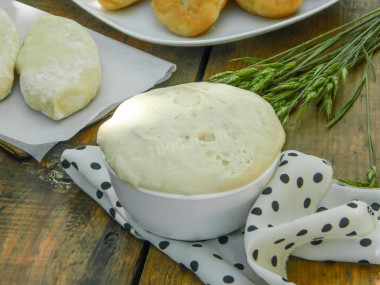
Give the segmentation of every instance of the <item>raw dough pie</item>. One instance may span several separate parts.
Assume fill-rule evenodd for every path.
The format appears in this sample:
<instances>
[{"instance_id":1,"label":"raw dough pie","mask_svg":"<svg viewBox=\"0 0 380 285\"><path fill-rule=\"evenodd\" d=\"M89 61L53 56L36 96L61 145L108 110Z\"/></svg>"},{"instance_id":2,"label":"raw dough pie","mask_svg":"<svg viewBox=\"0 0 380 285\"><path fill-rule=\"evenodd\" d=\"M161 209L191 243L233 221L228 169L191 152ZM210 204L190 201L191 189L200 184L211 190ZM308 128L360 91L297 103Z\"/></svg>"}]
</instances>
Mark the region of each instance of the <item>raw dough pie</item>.
<instances>
[{"instance_id":1,"label":"raw dough pie","mask_svg":"<svg viewBox=\"0 0 380 285\"><path fill-rule=\"evenodd\" d=\"M17 56L19 50L19 46L18 35L16 28L11 20L5 11L0 8L0 101L6 97L11 91L13 85L14 79L14 69Z\"/></svg>"},{"instance_id":2,"label":"raw dough pie","mask_svg":"<svg viewBox=\"0 0 380 285\"><path fill-rule=\"evenodd\" d=\"M97 46L86 29L76 22L67 18L55 16L46 16L40 18L38 22L30 29L25 38L16 63L16 68L20 75L21 90L26 102L33 108L42 112L55 120L62 119L83 108L95 97L101 82L101 68Z\"/></svg>"}]
</instances>

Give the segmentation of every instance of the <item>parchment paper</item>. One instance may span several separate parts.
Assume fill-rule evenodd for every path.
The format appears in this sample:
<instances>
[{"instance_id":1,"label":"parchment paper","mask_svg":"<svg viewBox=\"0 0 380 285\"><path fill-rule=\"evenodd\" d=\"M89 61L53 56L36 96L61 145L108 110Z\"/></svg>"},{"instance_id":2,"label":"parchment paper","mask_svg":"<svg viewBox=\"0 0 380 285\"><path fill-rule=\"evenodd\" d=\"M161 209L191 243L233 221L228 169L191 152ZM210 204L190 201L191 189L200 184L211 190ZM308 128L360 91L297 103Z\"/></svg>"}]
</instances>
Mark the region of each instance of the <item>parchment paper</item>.
<instances>
[{"instance_id":1,"label":"parchment paper","mask_svg":"<svg viewBox=\"0 0 380 285\"><path fill-rule=\"evenodd\" d=\"M39 161L57 142L67 140L74 136L78 131L91 122L103 116L118 104L134 95L145 91L157 84L168 79L176 69L175 65L114 40L93 31L89 30L98 47L101 61L103 76L101 86L95 99L84 109L60 121L55 121L43 114L29 107L25 102L20 89L18 79L15 81L12 92L7 98L0 102L0 139L5 141L29 153ZM21 45L24 37L28 30L42 16L50 14L13 0L0 0L0 7L6 11L16 26L18 31Z\"/></svg>"}]
</instances>

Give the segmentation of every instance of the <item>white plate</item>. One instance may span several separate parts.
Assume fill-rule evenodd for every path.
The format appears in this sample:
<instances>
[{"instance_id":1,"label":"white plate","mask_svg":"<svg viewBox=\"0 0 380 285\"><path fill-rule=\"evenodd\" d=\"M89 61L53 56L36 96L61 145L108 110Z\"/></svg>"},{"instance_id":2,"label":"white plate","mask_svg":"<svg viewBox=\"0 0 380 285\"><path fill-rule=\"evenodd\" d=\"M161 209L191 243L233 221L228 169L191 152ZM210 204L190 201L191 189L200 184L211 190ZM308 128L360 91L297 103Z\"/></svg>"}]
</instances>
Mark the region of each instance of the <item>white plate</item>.
<instances>
[{"instance_id":1,"label":"white plate","mask_svg":"<svg viewBox=\"0 0 380 285\"><path fill-rule=\"evenodd\" d=\"M305 0L299 10L294 16L284 19L268 19L252 15L242 9L232 0L228 1L218 20L211 29L201 36L193 38L185 38L177 36L171 32L161 23L156 18L150 5L151 1L147 0L142 1L124 9L116 11L107 11L103 10L96 0L71 0L102 21L126 34L141 40L153 43L174 46L201 46L225 43L250 37L272 31L291 24L306 18L326 8L340 0Z\"/></svg>"}]
</instances>

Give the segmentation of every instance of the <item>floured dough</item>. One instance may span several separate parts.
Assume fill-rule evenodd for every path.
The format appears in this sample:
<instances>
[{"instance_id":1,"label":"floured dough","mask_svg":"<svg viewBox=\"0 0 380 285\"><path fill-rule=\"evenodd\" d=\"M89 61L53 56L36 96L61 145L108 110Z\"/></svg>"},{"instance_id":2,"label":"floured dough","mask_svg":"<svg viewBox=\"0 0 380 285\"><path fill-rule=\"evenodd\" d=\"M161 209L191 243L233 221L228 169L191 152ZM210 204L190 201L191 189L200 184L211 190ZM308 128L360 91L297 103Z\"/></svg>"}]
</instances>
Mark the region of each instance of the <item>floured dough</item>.
<instances>
[{"instance_id":1,"label":"floured dough","mask_svg":"<svg viewBox=\"0 0 380 285\"><path fill-rule=\"evenodd\" d=\"M74 21L63 17L53 16L40 17L38 22L30 29L24 39L15 67L20 75L21 90L26 102L33 108L42 112L55 120L61 119L83 108L95 97L101 82L101 69L98 50L94 41L86 29Z\"/></svg>"},{"instance_id":2,"label":"floured dough","mask_svg":"<svg viewBox=\"0 0 380 285\"><path fill-rule=\"evenodd\" d=\"M101 148L109 165L120 179L133 186L162 192L184 194L197 194L221 192L245 185L255 179L267 169L278 156L285 140L285 133L271 105L259 96L251 92L227 85L203 82L185 84L166 88L156 89L135 96L121 104L111 118L101 126L98 132L97 141Z\"/></svg>"},{"instance_id":3,"label":"floured dough","mask_svg":"<svg viewBox=\"0 0 380 285\"><path fill-rule=\"evenodd\" d=\"M17 30L12 21L9 17L5 11L0 8L0 101L6 97L11 91L13 85L14 79L14 69L17 56L19 49L19 43Z\"/></svg>"}]
</instances>

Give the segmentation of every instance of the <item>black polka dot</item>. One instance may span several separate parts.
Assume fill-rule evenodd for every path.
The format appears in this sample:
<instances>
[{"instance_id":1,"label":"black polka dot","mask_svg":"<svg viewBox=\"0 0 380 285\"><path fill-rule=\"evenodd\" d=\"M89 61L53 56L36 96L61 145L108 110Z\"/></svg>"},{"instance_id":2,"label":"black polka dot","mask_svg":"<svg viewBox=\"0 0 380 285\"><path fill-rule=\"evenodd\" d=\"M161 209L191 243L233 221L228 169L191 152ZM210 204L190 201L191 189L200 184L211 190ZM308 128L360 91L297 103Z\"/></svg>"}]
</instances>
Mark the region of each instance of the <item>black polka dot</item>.
<instances>
[{"instance_id":1,"label":"black polka dot","mask_svg":"<svg viewBox=\"0 0 380 285\"><path fill-rule=\"evenodd\" d=\"M107 190L107 189L111 188L111 183L107 181L101 183L101 187L103 190Z\"/></svg>"},{"instance_id":2,"label":"black polka dot","mask_svg":"<svg viewBox=\"0 0 380 285\"><path fill-rule=\"evenodd\" d=\"M288 162L289 161L285 160L283 161L279 164L279 168L280 167L287 164Z\"/></svg>"},{"instance_id":3,"label":"black polka dot","mask_svg":"<svg viewBox=\"0 0 380 285\"><path fill-rule=\"evenodd\" d=\"M285 282L291 282L289 280L283 277L282 276L282 280Z\"/></svg>"},{"instance_id":4,"label":"black polka dot","mask_svg":"<svg viewBox=\"0 0 380 285\"><path fill-rule=\"evenodd\" d=\"M103 196L103 192L99 190L97 190L96 195L98 199L101 199Z\"/></svg>"},{"instance_id":5,"label":"black polka dot","mask_svg":"<svg viewBox=\"0 0 380 285\"><path fill-rule=\"evenodd\" d=\"M305 209L309 207L311 203L311 199L310 198L306 198L304 201L303 205Z\"/></svg>"},{"instance_id":6,"label":"black polka dot","mask_svg":"<svg viewBox=\"0 0 380 285\"><path fill-rule=\"evenodd\" d=\"M259 253L258 249L256 249L252 252L252 256L254 260L257 260L258 259L258 255Z\"/></svg>"},{"instance_id":7,"label":"black polka dot","mask_svg":"<svg viewBox=\"0 0 380 285\"><path fill-rule=\"evenodd\" d=\"M276 267L277 265L277 258L278 257L274 256L271 258L271 262L272 266Z\"/></svg>"},{"instance_id":8,"label":"black polka dot","mask_svg":"<svg viewBox=\"0 0 380 285\"><path fill-rule=\"evenodd\" d=\"M129 231L132 229L131 225L128 223L124 223L124 225L123 225L126 230Z\"/></svg>"},{"instance_id":9,"label":"black polka dot","mask_svg":"<svg viewBox=\"0 0 380 285\"><path fill-rule=\"evenodd\" d=\"M240 263L235 263L234 265L237 269L242 270L244 270L244 265Z\"/></svg>"},{"instance_id":10,"label":"black polka dot","mask_svg":"<svg viewBox=\"0 0 380 285\"><path fill-rule=\"evenodd\" d=\"M192 244L192 247L198 247L199 248L204 246L201 244L195 243L197 244Z\"/></svg>"},{"instance_id":11,"label":"black polka dot","mask_svg":"<svg viewBox=\"0 0 380 285\"><path fill-rule=\"evenodd\" d=\"M279 203L277 201L273 201L272 204L272 208L276 213L279 209Z\"/></svg>"},{"instance_id":12,"label":"black polka dot","mask_svg":"<svg viewBox=\"0 0 380 285\"><path fill-rule=\"evenodd\" d=\"M299 155L296 153L290 152L292 153L288 153L288 156L296 157Z\"/></svg>"},{"instance_id":13,"label":"black polka dot","mask_svg":"<svg viewBox=\"0 0 380 285\"><path fill-rule=\"evenodd\" d=\"M327 208L325 207L319 207L317 210L317 212L321 212L327 210Z\"/></svg>"},{"instance_id":14,"label":"black polka dot","mask_svg":"<svg viewBox=\"0 0 380 285\"><path fill-rule=\"evenodd\" d=\"M159 247L161 250L165 250L170 244L169 241L162 241L159 243Z\"/></svg>"},{"instance_id":15,"label":"black polka dot","mask_svg":"<svg viewBox=\"0 0 380 285\"><path fill-rule=\"evenodd\" d=\"M97 170L101 169L101 165L100 164L96 162L92 162L90 166L92 169Z\"/></svg>"},{"instance_id":16,"label":"black polka dot","mask_svg":"<svg viewBox=\"0 0 380 285\"><path fill-rule=\"evenodd\" d=\"M272 224L268 224L267 227L270 228L274 226Z\"/></svg>"},{"instance_id":17,"label":"black polka dot","mask_svg":"<svg viewBox=\"0 0 380 285\"><path fill-rule=\"evenodd\" d=\"M76 162L71 162L71 165L78 170L78 166Z\"/></svg>"},{"instance_id":18,"label":"black polka dot","mask_svg":"<svg viewBox=\"0 0 380 285\"><path fill-rule=\"evenodd\" d=\"M262 210L260 208L256 207L251 210L251 214L258 215L259 217L262 213Z\"/></svg>"},{"instance_id":19,"label":"black polka dot","mask_svg":"<svg viewBox=\"0 0 380 285\"><path fill-rule=\"evenodd\" d=\"M250 225L249 227L248 225L247 231L250 232L254 231L258 229L256 226L252 225Z\"/></svg>"},{"instance_id":20,"label":"black polka dot","mask_svg":"<svg viewBox=\"0 0 380 285\"><path fill-rule=\"evenodd\" d=\"M218 239L219 243L222 244L226 244L228 241L228 237L226 236L220 236Z\"/></svg>"},{"instance_id":21,"label":"black polka dot","mask_svg":"<svg viewBox=\"0 0 380 285\"><path fill-rule=\"evenodd\" d=\"M194 260L190 262L190 267L195 273L198 269L199 265L197 261Z\"/></svg>"},{"instance_id":22,"label":"black polka dot","mask_svg":"<svg viewBox=\"0 0 380 285\"><path fill-rule=\"evenodd\" d=\"M110 208L109 211L110 215L114 218L116 214L116 210L114 208Z\"/></svg>"},{"instance_id":23,"label":"black polka dot","mask_svg":"<svg viewBox=\"0 0 380 285\"><path fill-rule=\"evenodd\" d=\"M308 231L305 229L300 230L297 234L297 236L301 236L306 235Z\"/></svg>"},{"instance_id":24,"label":"black polka dot","mask_svg":"<svg viewBox=\"0 0 380 285\"><path fill-rule=\"evenodd\" d=\"M280 160L281 162L284 156L284 154L282 154L280 158Z\"/></svg>"},{"instance_id":25,"label":"black polka dot","mask_svg":"<svg viewBox=\"0 0 380 285\"><path fill-rule=\"evenodd\" d=\"M372 244L372 240L368 238L364 238L360 240L360 245L364 247L367 247L371 245Z\"/></svg>"},{"instance_id":26,"label":"black polka dot","mask_svg":"<svg viewBox=\"0 0 380 285\"><path fill-rule=\"evenodd\" d=\"M302 188L304 181L302 177L298 177L297 180L297 186L298 188Z\"/></svg>"},{"instance_id":27,"label":"black polka dot","mask_svg":"<svg viewBox=\"0 0 380 285\"><path fill-rule=\"evenodd\" d=\"M76 150L82 150L86 149L86 146L80 146L76 147Z\"/></svg>"},{"instance_id":28,"label":"black polka dot","mask_svg":"<svg viewBox=\"0 0 380 285\"><path fill-rule=\"evenodd\" d=\"M372 202L371 207L374 211L379 211L380 209L380 205L377 203L373 203Z\"/></svg>"},{"instance_id":29,"label":"black polka dot","mask_svg":"<svg viewBox=\"0 0 380 285\"><path fill-rule=\"evenodd\" d=\"M352 202L351 202L346 205L352 208L357 208L358 206L356 203Z\"/></svg>"},{"instance_id":30,"label":"black polka dot","mask_svg":"<svg viewBox=\"0 0 380 285\"><path fill-rule=\"evenodd\" d=\"M344 217L340 220L339 225L339 227L342 228L344 228L348 226L349 224L349 219L345 217Z\"/></svg>"},{"instance_id":31,"label":"black polka dot","mask_svg":"<svg viewBox=\"0 0 380 285\"><path fill-rule=\"evenodd\" d=\"M369 261L364 259L360 260L359 259L358 263L362 263L369 264Z\"/></svg>"},{"instance_id":32,"label":"black polka dot","mask_svg":"<svg viewBox=\"0 0 380 285\"><path fill-rule=\"evenodd\" d=\"M276 244L277 244L282 242L286 239L282 238L277 240L273 243Z\"/></svg>"},{"instance_id":33,"label":"black polka dot","mask_svg":"<svg viewBox=\"0 0 380 285\"><path fill-rule=\"evenodd\" d=\"M227 275L223 277L223 281L225 284L229 284L234 283L234 278L232 276L228 275Z\"/></svg>"},{"instance_id":34,"label":"black polka dot","mask_svg":"<svg viewBox=\"0 0 380 285\"><path fill-rule=\"evenodd\" d=\"M284 184L285 182L285 184L289 182L290 179L288 175L286 174L281 174L280 179Z\"/></svg>"},{"instance_id":35,"label":"black polka dot","mask_svg":"<svg viewBox=\"0 0 380 285\"><path fill-rule=\"evenodd\" d=\"M367 210L369 214L373 216L374 214L374 213L370 206L367 206Z\"/></svg>"},{"instance_id":36,"label":"black polka dot","mask_svg":"<svg viewBox=\"0 0 380 285\"><path fill-rule=\"evenodd\" d=\"M348 236L356 236L357 235L356 231L353 231L347 234L345 235Z\"/></svg>"},{"instance_id":37,"label":"black polka dot","mask_svg":"<svg viewBox=\"0 0 380 285\"><path fill-rule=\"evenodd\" d=\"M70 166L71 165L69 161L65 159L61 162L61 163L64 169L68 169Z\"/></svg>"},{"instance_id":38,"label":"black polka dot","mask_svg":"<svg viewBox=\"0 0 380 285\"><path fill-rule=\"evenodd\" d=\"M263 190L262 194L264 195L268 195L272 193L272 188L271 187L267 187Z\"/></svg>"},{"instance_id":39,"label":"black polka dot","mask_svg":"<svg viewBox=\"0 0 380 285\"><path fill-rule=\"evenodd\" d=\"M332 229L332 225L330 224L326 224L322 227L321 231L324 232L328 232Z\"/></svg>"},{"instance_id":40,"label":"black polka dot","mask_svg":"<svg viewBox=\"0 0 380 285\"><path fill-rule=\"evenodd\" d=\"M320 173L316 173L315 175L314 173L313 180L315 183L320 183L323 179L323 175Z\"/></svg>"},{"instance_id":41,"label":"black polka dot","mask_svg":"<svg viewBox=\"0 0 380 285\"><path fill-rule=\"evenodd\" d=\"M317 239L319 240L314 240L310 242L312 245L318 245L322 243L324 241L321 239Z\"/></svg>"},{"instance_id":42,"label":"black polka dot","mask_svg":"<svg viewBox=\"0 0 380 285\"><path fill-rule=\"evenodd\" d=\"M288 244L284 247L286 250L289 249L295 245L295 244L296 243L292 242Z\"/></svg>"},{"instance_id":43,"label":"black polka dot","mask_svg":"<svg viewBox=\"0 0 380 285\"><path fill-rule=\"evenodd\" d=\"M224 259L220 256L216 254L213 254L214 257L218 259L222 260Z\"/></svg>"}]
</instances>

